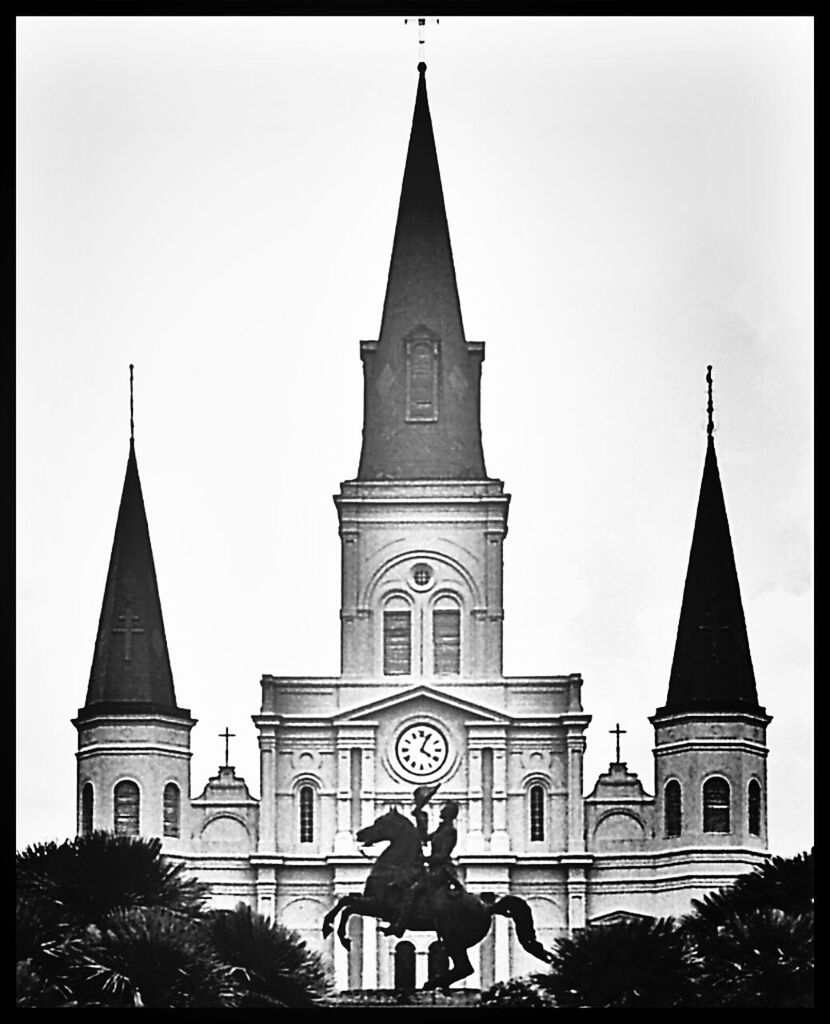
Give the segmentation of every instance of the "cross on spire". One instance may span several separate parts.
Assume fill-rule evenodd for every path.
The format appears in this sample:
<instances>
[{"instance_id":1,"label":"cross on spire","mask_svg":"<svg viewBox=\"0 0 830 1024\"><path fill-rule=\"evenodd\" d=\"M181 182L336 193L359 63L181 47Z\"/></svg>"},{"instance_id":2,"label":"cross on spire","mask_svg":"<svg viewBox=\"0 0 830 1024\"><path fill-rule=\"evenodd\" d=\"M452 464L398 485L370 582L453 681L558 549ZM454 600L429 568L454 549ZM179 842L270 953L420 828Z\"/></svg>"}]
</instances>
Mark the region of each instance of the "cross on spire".
<instances>
[{"instance_id":1,"label":"cross on spire","mask_svg":"<svg viewBox=\"0 0 830 1024\"><path fill-rule=\"evenodd\" d=\"M627 730L621 729L619 723L617 723L615 728L608 732L616 736L616 764L621 764L620 753L620 735L627 733Z\"/></svg>"},{"instance_id":2,"label":"cross on spire","mask_svg":"<svg viewBox=\"0 0 830 1024\"><path fill-rule=\"evenodd\" d=\"M132 614L128 607L125 614L117 616L118 621L124 625L112 629L113 634L123 634L124 638L124 661L128 663L131 659L131 650L132 634L144 634L144 629L136 626L133 624L139 621L139 616Z\"/></svg>"},{"instance_id":3,"label":"cross on spire","mask_svg":"<svg viewBox=\"0 0 830 1024\"><path fill-rule=\"evenodd\" d=\"M717 605L712 605L714 606L704 613L704 618L708 621L703 625L698 625L698 629L702 631L707 631L711 633L712 649L712 658L714 662L718 663L718 634L721 632L728 632L730 627L719 621Z\"/></svg>"},{"instance_id":4,"label":"cross on spire","mask_svg":"<svg viewBox=\"0 0 830 1024\"><path fill-rule=\"evenodd\" d=\"M425 27L428 22L438 25L440 19L423 17L408 17L404 19L405 24L417 23L418 27L419 57L419 64L424 63L425 35Z\"/></svg>"},{"instance_id":5,"label":"cross on spire","mask_svg":"<svg viewBox=\"0 0 830 1024\"><path fill-rule=\"evenodd\" d=\"M227 725L223 733L218 734L220 738L224 738L225 742L225 762L223 767L229 767L229 739L235 737L236 734L229 733Z\"/></svg>"}]
</instances>

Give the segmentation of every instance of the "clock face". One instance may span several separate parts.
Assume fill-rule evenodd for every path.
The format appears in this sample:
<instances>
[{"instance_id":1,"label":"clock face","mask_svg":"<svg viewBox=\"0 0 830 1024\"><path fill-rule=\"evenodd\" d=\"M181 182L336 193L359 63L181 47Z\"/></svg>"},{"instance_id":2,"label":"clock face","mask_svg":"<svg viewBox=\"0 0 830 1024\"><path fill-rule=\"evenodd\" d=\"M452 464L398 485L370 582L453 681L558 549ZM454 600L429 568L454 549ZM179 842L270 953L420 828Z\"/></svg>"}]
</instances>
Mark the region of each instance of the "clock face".
<instances>
[{"instance_id":1,"label":"clock face","mask_svg":"<svg viewBox=\"0 0 830 1024\"><path fill-rule=\"evenodd\" d=\"M447 760L449 751L447 740L441 732L430 724L417 724L407 728L399 735L396 745L396 755L401 767L412 775L421 776L430 775L442 768Z\"/></svg>"}]
</instances>

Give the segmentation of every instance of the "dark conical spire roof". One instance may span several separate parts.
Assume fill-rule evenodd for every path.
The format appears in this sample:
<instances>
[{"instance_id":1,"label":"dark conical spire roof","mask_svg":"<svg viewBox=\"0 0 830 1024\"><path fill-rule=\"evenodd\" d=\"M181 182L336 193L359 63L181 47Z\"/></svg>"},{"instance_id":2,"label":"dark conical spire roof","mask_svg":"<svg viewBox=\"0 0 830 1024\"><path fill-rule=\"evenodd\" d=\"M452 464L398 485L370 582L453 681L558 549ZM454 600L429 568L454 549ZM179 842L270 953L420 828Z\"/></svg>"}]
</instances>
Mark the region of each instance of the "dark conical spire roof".
<instances>
[{"instance_id":1,"label":"dark conical spire roof","mask_svg":"<svg viewBox=\"0 0 830 1024\"><path fill-rule=\"evenodd\" d=\"M399 206L379 340L362 344L365 378L364 435L358 479L482 479L486 477L480 436L479 387L483 346L465 340L442 187L425 82L426 65L421 62L413 119Z\"/></svg>"},{"instance_id":2,"label":"dark conical spire roof","mask_svg":"<svg viewBox=\"0 0 830 1024\"><path fill-rule=\"evenodd\" d=\"M737 574L712 433L710 393L710 420L706 455L666 703L663 713L687 710L727 710L764 712L759 706Z\"/></svg>"},{"instance_id":3,"label":"dark conical spire roof","mask_svg":"<svg viewBox=\"0 0 830 1024\"><path fill-rule=\"evenodd\" d=\"M135 452L134 442L131 438L126 472L117 521L91 670L85 707L79 713L81 717L98 712L156 712L189 718L189 711L177 708L151 546Z\"/></svg>"}]
</instances>

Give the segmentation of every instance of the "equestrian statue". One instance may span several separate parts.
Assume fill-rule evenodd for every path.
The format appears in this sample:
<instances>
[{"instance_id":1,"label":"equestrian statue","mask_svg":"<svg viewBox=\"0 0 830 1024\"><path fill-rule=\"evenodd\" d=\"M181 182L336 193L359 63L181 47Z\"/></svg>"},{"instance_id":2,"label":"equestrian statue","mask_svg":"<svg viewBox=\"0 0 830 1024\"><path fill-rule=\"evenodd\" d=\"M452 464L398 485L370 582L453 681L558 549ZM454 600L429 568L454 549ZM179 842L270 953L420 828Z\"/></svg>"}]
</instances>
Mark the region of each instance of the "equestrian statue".
<instances>
[{"instance_id":1,"label":"equestrian statue","mask_svg":"<svg viewBox=\"0 0 830 1024\"><path fill-rule=\"evenodd\" d=\"M374 861L362 894L355 893L344 896L324 918L322 928L324 938L332 933L335 919L342 910L337 932L340 941L347 950L351 944L346 932L347 921L353 913L389 922L381 931L386 935L402 936L406 930L435 932L445 948L450 965L447 971L428 980L424 988L446 988L474 972L466 951L481 942L490 929L495 914L514 919L518 940L524 949L544 962L551 962L552 955L536 938L530 907L519 896L507 895L498 899L492 894L475 895L467 892L458 877L451 856L457 840L455 821L460 808L454 800L445 802L440 812L440 825L430 834L428 830L428 817L425 807L439 787L418 786L414 792L413 823L396 809L386 812L371 825L359 830L355 835L362 848L387 840L389 844ZM430 855L424 859L423 846L429 842Z\"/></svg>"}]
</instances>

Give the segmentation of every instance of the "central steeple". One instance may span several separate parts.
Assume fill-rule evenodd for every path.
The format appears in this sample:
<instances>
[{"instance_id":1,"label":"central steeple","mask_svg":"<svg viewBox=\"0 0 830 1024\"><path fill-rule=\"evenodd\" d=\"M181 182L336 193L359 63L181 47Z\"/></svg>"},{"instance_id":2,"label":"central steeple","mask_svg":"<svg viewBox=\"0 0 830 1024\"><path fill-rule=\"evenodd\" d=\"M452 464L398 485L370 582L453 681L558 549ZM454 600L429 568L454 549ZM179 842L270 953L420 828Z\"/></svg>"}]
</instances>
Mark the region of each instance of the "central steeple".
<instances>
[{"instance_id":1,"label":"central steeple","mask_svg":"<svg viewBox=\"0 0 830 1024\"><path fill-rule=\"evenodd\" d=\"M437 156L425 84L425 63L418 64L419 80L397 220L379 340L360 343L364 369L364 414L363 441L358 480L486 480L480 429L480 375L484 344L465 339Z\"/></svg>"}]
</instances>

